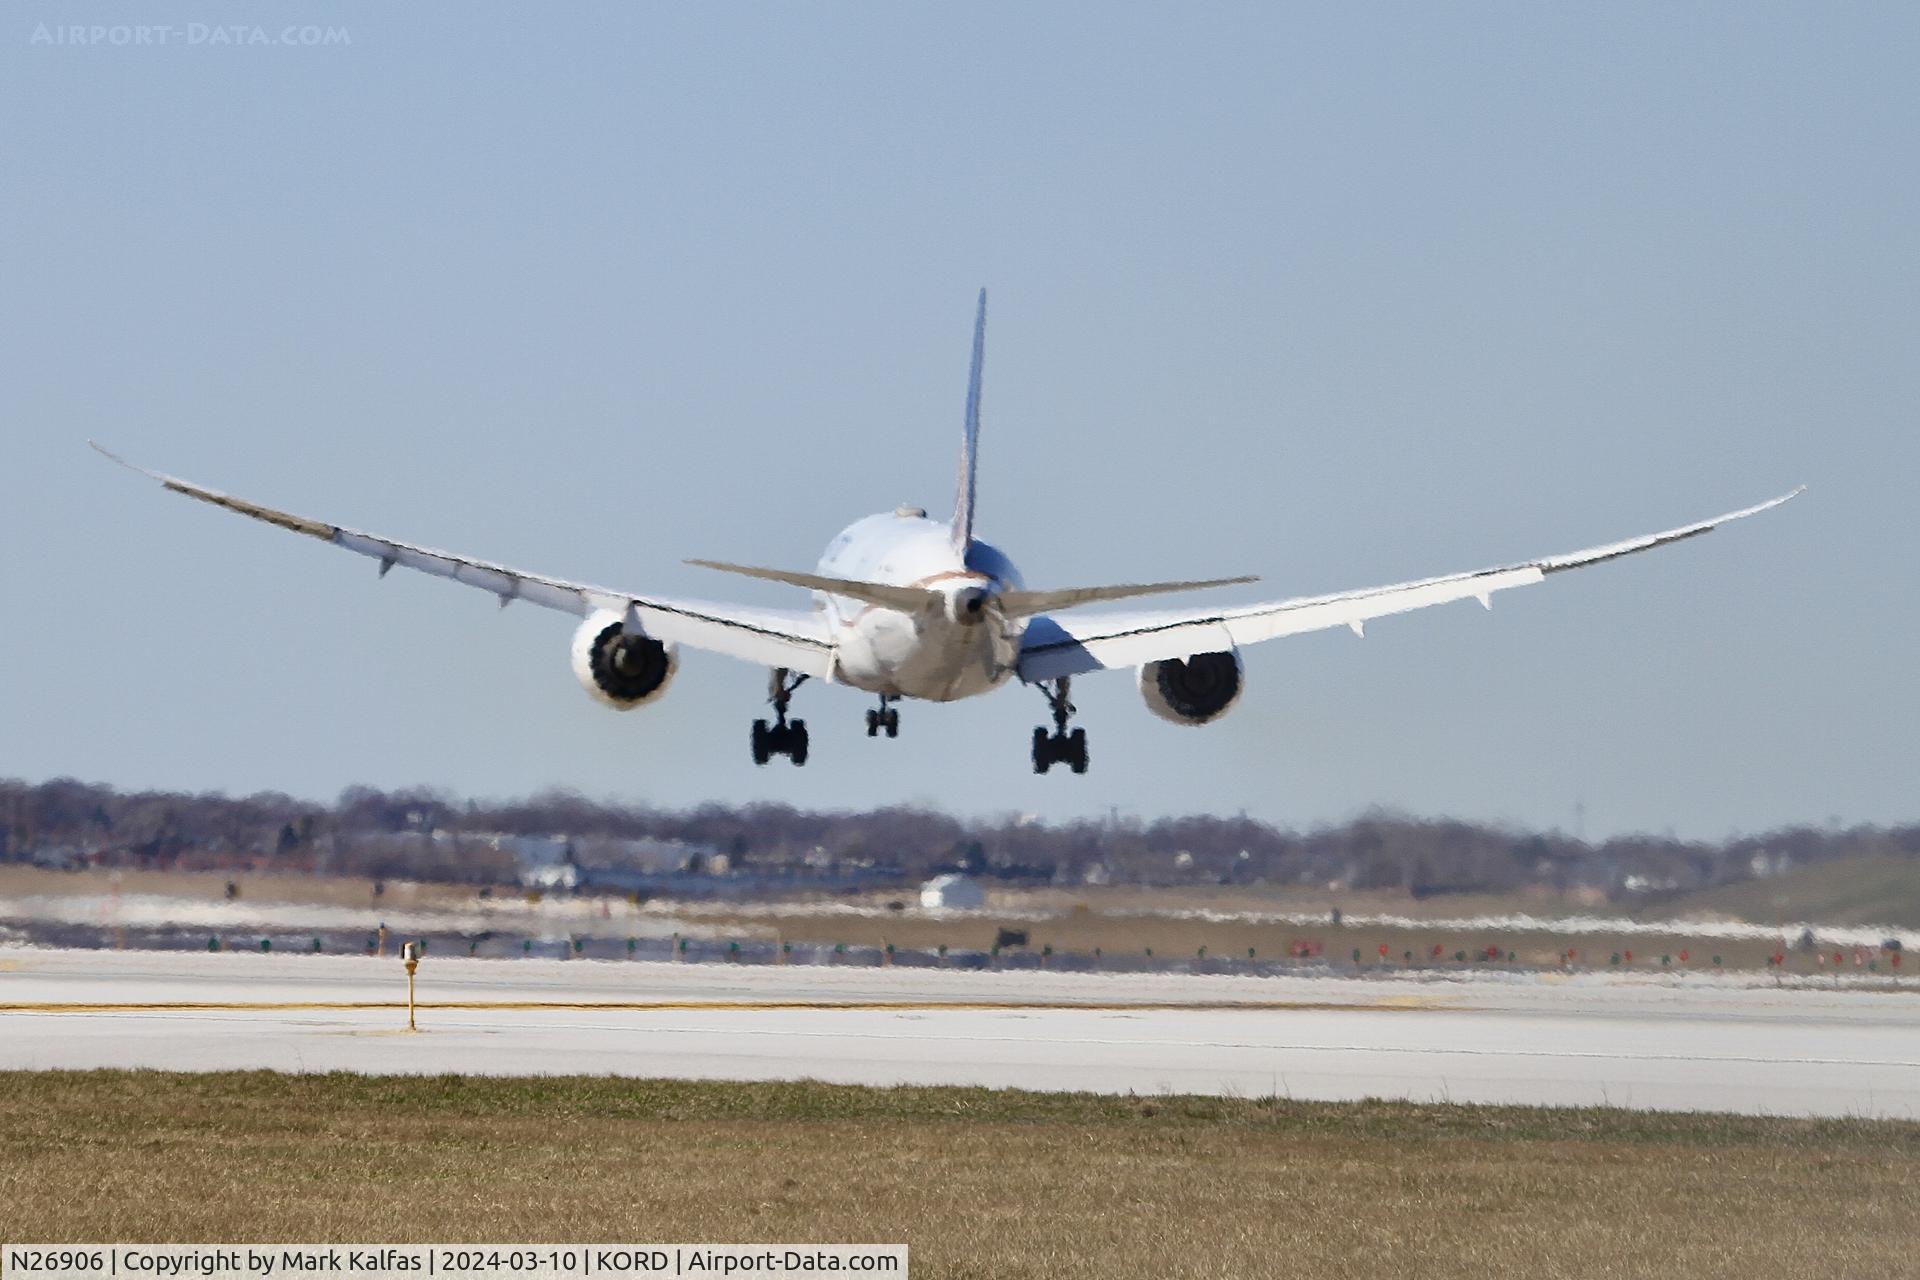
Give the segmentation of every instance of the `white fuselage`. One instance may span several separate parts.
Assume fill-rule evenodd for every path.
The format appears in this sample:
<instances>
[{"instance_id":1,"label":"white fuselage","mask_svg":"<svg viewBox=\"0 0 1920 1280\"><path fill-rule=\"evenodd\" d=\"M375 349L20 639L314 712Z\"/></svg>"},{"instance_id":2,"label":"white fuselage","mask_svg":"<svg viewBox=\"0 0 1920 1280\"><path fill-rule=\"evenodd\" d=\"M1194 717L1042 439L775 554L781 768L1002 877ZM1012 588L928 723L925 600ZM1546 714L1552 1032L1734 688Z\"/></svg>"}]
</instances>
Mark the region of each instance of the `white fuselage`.
<instances>
[{"instance_id":1,"label":"white fuselage","mask_svg":"<svg viewBox=\"0 0 1920 1280\"><path fill-rule=\"evenodd\" d=\"M818 565L820 575L856 581L923 588L941 593L916 615L826 593L815 593L816 607L823 611L835 639L833 679L870 692L946 702L994 690L1015 673L1025 622L1005 619L990 599L1022 585L1014 565L998 549L974 539L963 554L952 543L949 524L931 520L916 507L868 517L849 526L830 543Z\"/></svg>"}]
</instances>

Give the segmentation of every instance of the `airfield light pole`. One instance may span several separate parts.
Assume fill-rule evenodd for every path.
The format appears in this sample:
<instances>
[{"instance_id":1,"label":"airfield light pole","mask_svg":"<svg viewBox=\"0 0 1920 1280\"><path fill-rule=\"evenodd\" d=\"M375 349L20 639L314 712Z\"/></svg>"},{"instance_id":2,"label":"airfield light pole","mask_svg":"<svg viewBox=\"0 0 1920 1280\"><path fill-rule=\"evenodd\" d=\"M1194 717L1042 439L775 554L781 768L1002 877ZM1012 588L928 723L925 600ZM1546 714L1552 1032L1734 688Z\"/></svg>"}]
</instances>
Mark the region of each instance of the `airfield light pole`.
<instances>
[{"instance_id":1,"label":"airfield light pole","mask_svg":"<svg viewBox=\"0 0 1920 1280\"><path fill-rule=\"evenodd\" d=\"M421 948L419 942L409 942L403 945L402 955L407 976L408 1008L408 1031L417 1031L415 1016L415 976L421 954Z\"/></svg>"}]
</instances>

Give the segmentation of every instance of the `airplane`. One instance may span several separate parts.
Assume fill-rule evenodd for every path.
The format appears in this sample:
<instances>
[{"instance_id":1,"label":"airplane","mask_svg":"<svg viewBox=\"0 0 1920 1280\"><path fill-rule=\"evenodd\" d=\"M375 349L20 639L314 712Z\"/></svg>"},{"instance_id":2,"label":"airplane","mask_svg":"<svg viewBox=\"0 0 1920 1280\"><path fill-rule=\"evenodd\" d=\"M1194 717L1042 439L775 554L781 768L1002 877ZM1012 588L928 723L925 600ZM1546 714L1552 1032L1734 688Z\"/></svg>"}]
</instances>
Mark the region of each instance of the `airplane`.
<instances>
[{"instance_id":1,"label":"airplane","mask_svg":"<svg viewBox=\"0 0 1920 1280\"><path fill-rule=\"evenodd\" d=\"M975 535L978 449L987 295L982 289L976 311L953 515L942 522L912 504L860 519L833 538L811 574L699 559L688 564L810 590L811 609L774 610L631 593L539 575L278 510L134 465L89 440L95 450L183 495L374 558L382 578L396 565L481 588L505 606L517 600L582 617L571 646L572 671L591 697L621 711L658 701L677 674L681 646L768 667L772 719L752 723L751 752L757 766L778 755L804 766L810 749L806 721L788 718L793 695L808 679L849 686L878 697L865 716L868 736L898 737L901 699L947 702L982 695L1013 681L1039 689L1049 704L1053 728L1034 728L1030 762L1039 775L1057 763L1084 775L1089 761L1085 728L1068 728L1076 709L1068 698L1074 677L1115 668L1135 667L1139 692L1154 715L1178 725L1214 723L1237 703L1245 681L1241 650L1260 641L1342 626L1361 637L1369 620L1469 598L1490 610L1494 593L1690 538L1778 506L1803 493L1805 486L1753 506L1669 530L1568 553L1386 586L1222 608L1082 613L1082 605L1251 583L1244 577L1040 590L1028 589L1009 556Z\"/></svg>"}]
</instances>

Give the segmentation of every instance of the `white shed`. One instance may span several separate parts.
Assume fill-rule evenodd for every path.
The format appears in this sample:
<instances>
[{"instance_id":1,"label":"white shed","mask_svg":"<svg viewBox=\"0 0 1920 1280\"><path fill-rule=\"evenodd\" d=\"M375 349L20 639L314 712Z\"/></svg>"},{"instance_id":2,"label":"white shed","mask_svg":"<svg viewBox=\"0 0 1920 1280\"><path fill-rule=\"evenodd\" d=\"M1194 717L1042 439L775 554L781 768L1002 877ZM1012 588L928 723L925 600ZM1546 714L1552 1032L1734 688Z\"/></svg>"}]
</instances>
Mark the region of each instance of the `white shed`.
<instances>
[{"instance_id":1,"label":"white shed","mask_svg":"<svg viewBox=\"0 0 1920 1280\"><path fill-rule=\"evenodd\" d=\"M951 873L938 876L926 882L920 892L921 906L926 909L978 909L984 905L985 893L980 883L964 875Z\"/></svg>"}]
</instances>

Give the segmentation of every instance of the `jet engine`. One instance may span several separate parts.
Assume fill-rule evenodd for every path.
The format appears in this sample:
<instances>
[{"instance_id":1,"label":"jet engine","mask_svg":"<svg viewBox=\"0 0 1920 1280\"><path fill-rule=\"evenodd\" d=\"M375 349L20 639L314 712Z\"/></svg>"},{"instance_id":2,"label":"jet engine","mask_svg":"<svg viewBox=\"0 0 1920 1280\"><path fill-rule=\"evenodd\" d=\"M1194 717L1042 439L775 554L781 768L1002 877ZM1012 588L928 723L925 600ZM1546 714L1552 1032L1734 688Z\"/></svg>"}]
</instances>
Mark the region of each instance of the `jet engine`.
<instances>
[{"instance_id":1,"label":"jet engine","mask_svg":"<svg viewBox=\"0 0 1920 1280\"><path fill-rule=\"evenodd\" d=\"M576 630L571 651L573 672L587 692L598 701L621 711L648 704L662 695L677 669L677 651L639 630L630 630L620 614L605 610L591 616Z\"/></svg>"},{"instance_id":2,"label":"jet engine","mask_svg":"<svg viewBox=\"0 0 1920 1280\"><path fill-rule=\"evenodd\" d=\"M1139 667L1139 687L1149 710L1162 719L1178 724L1198 726L1219 719L1237 702L1243 687L1242 666L1237 650L1195 654L1184 660L1173 659L1151 662Z\"/></svg>"}]
</instances>

